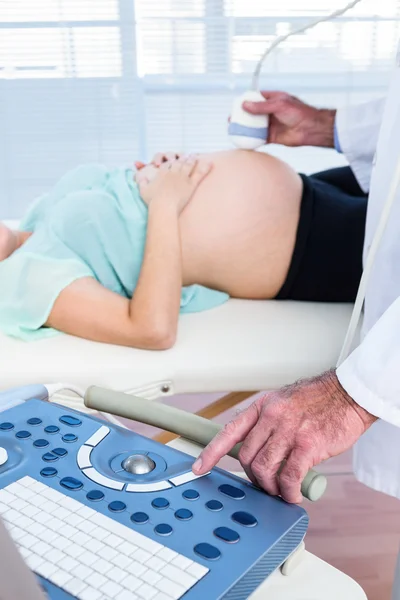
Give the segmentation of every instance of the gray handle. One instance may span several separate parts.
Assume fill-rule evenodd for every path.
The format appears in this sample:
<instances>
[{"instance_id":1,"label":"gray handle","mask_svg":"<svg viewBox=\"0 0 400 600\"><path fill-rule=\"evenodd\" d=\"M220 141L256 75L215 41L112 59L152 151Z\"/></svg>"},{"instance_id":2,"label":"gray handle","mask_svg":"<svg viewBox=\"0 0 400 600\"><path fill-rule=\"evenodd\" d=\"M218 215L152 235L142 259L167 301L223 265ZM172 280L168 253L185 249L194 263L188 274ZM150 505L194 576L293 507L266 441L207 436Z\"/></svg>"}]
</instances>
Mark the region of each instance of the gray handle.
<instances>
[{"instance_id":1,"label":"gray handle","mask_svg":"<svg viewBox=\"0 0 400 600\"><path fill-rule=\"evenodd\" d=\"M84 400L85 405L89 408L131 419L170 431L199 444L205 446L211 441L220 430L221 426L200 416L157 402L146 400L142 398L94 386L87 388ZM311 469L302 482L301 491L304 497L312 501L316 501L324 494L327 484L325 476ZM230 456L237 459L241 444L237 444L229 453Z\"/></svg>"}]
</instances>

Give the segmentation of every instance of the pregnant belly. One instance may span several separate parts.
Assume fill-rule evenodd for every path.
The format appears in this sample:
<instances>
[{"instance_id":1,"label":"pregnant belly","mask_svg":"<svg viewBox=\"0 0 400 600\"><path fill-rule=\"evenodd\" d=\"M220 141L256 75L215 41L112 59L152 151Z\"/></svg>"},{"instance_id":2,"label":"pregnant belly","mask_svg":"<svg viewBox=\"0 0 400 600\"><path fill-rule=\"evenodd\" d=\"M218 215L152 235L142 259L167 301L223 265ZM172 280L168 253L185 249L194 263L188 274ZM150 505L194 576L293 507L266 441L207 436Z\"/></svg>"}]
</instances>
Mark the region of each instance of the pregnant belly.
<instances>
[{"instance_id":1,"label":"pregnant belly","mask_svg":"<svg viewBox=\"0 0 400 600\"><path fill-rule=\"evenodd\" d=\"M212 172L199 187L191 201L181 216L181 228L185 284L198 283L228 292L232 297L251 298L270 298L275 296L285 280L293 252L299 215L302 185L300 177L286 164L271 156L261 153L237 150L212 154L204 157L212 160L214 166Z\"/></svg>"}]
</instances>

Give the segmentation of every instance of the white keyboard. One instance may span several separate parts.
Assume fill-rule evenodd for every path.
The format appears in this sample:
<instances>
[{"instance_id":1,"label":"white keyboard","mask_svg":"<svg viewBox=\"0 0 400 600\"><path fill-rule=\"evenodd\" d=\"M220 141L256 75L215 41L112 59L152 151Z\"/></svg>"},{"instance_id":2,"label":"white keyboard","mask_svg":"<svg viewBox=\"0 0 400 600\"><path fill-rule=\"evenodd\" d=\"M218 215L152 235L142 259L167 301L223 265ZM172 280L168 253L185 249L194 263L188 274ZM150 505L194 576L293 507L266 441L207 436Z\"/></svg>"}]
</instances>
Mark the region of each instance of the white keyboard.
<instances>
[{"instance_id":1,"label":"white keyboard","mask_svg":"<svg viewBox=\"0 0 400 600\"><path fill-rule=\"evenodd\" d=\"M41 576L80 600L177 600L206 575L208 569L201 565L71 498L30 477L24 477L0 490L0 514L7 528L29 567Z\"/></svg>"}]
</instances>

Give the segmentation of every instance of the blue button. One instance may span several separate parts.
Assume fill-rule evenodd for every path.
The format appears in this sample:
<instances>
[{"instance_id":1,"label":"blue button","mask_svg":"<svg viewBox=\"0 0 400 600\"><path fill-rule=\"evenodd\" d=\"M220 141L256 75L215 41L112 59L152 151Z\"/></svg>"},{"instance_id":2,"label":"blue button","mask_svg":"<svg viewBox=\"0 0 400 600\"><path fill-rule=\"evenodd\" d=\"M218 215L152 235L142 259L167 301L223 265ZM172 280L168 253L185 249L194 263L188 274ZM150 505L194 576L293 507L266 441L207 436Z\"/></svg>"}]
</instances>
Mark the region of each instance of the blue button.
<instances>
[{"instance_id":1,"label":"blue button","mask_svg":"<svg viewBox=\"0 0 400 600\"><path fill-rule=\"evenodd\" d=\"M170 503L169 502L166 498L160 497L159 498L155 498L152 502L152 506L155 508L160 509L164 509L168 507Z\"/></svg>"},{"instance_id":2,"label":"blue button","mask_svg":"<svg viewBox=\"0 0 400 600\"><path fill-rule=\"evenodd\" d=\"M48 446L49 444L49 442L45 439L38 439L33 442L33 445L38 448L42 448Z\"/></svg>"},{"instance_id":3,"label":"blue button","mask_svg":"<svg viewBox=\"0 0 400 600\"><path fill-rule=\"evenodd\" d=\"M232 498L237 500L242 499L245 497L245 492L240 489L229 484L223 484L218 488L221 493Z\"/></svg>"},{"instance_id":4,"label":"blue button","mask_svg":"<svg viewBox=\"0 0 400 600\"><path fill-rule=\"evenodd\" d=\"M214 511L218 511L222 510L223 506L223 505L220 501L216 500L211 500L206 503L206 506L209 510Z\"/></svg>"},{"instance_id":5,"label":"blue button","mask_svg":"<svg viewBox=\"0 0 400 600\"><path fill-rule=\"evenodd\" d=\"M108 509L113 512L121 512L125 510L126 509L126 505L124 502L120 501L113 501L108 505Z\"/></svg>"},{"instance_id":6,"label":"blue button","mask_svg":"<svg viewBox=\"0 0 400 600\"><path fill-rule=\"evenodd\" d=\"M54 462L58 460L60 458L50 452L46 452L42 457L43 460L47 462Z\"/></svg>"},{"instance_id":7,"label":"blue button","mask_svg":"<svg viewBox=\"0 0 400 600\"><path fill-rule=\"evenodd\" d=\"M183 497L184 498L188 500L194 500L198 499L200 494L199 493L197 490L191 489L187 489L189 490L185 490L182 495Z\"/></svg>"},{"instance_id":8,"label":"blue button","mask_svg":"<svg viewBox=\"0 0 400 600\"><path fill-rule=\"evenodd\" d=\"M53 425L50 425L45 427L44 431L49 434L54 434L59 432L60 430L61 429L57 426Z\"/></svg>"},{"instance_id":9,"label":"blue button","mask_svg":"<svg viewBox=\"0 0 400 600\"><path fill-rule=\"evenodd\" d=\"M28 419L27 423L30 425L36 426L42 423L42 420L39 418L32 418Z\"/></svg>"},{"instance_id":10,"label":"blue button","mask_svg":"<svg viewBox=\"0 0 400 600\"><path fill-rule=\"evenodd\" d=\"M215 547L210 544L206 543L198 543L194 548L195 553L204 558L208 560L216 560L220 558L221 552Z\"/></svg>"},{"instance_id":11,"label":"blue button","mask_svg":"<svg viewBox=\"0 0 400 600\"><path fill-rule=\"evenodd\" d=\"M13 429L14 427L15 426L11 423L9 422L4 422L0 424L0 430L4 431L8 431Z\"/></svg>"},{"instance_id":12,"label":"blue button","mask_svg":"<svg viewBox=\"0 0 400 600\"><path fill-rule=\"evenodd\" d=\"M257 520L254 516L249 513L241 511L233 513L232 516L232 520L244 526L248 527L252 527L258 524Z\"/></svg>"},{"instance_id":13,"label":"blue button","mask_svg":"<svg viewBox=\"0 0 400 600\"><path fill-rule=\"evenodd\" d=\"M171 534L173 530L173 528L168 524L163 523L156 525L156 527L154 529L155 533L162 536L167 536Z\"/></svg>"},{"instance_id":14,"label":"blue button","mask_svg":"<svg viewBox=\"0 0 400 600\"><path fill-rule=\"evenodd\" d=\"M68 415L64 415L60 417L59 421L64 424L70 426L74 427L79 426L83 423L82 422L81 420L75 417Z\"/></svg>"},{"instance_id":15,"label":"blue button","mask_svg":"<svg viewBox=\"0 0 400 600\"><path fill-rule=\"evenodd\" d=\"M149 516L146 513L142 512L137 512L133 514L132 514L131 518L132 522L140 524L144 524L145 523L149 520Z\"/></svg>"},{"instance_id":16,"label":"blue button","mask_svg":"<svg viewBox=\"0 0 400 600\"><path fill-rule=\"evenodd\" d=\"M57 469L56 469L52 467L44 467L40 472L40 474L44 477L52 477L56 475L57 475Z\"/></svg>"},{"instance_id":17,"label":"blue button","mask_svg":"<svg viewBox=\"0 0 400 600\"><path fill-rule=\"evenodd\" d=\"M73 477L66 477L60 480L60 485L64 487L69 490L76 491L82 488L83 487L83 483Z\"/></svg>"},{"instance_id":18,"label":"blue button","mask_svg":"<svg viewBox=\"0 0 400 600\"><path fill-rule=\"evenodd\" d=\"M239 534L235 531L229 528L225 527L218 527L213 532L215 536L219 538L228 543L236 543L240 538Z\"/></svg>"},{"instance_id":19,"label":"blue button","mask_svg":"<svg viewBox=\"0 0 400 600\"><path fill-rule=\"evenodd\" d=\"M86 498L91 501L99 501L103 499L104 498L104 494L102 491L98 490L92 490L87 493Z\"/></svg>"},{"instance_id":20,"label":"blue button","mask_svg":"<svg viewBox=\"0 0 400 600\"><path fill-rule=\"evenodd\" d=\"M64 457L67 453L67 450L63 448L55 448L51 451L55 454L60 457Z\"/></svg>"},{"instance_id":21,"label":"blue button","mask_svg":"<svg viewBox=\"0 0 400 600\"><path fill-rule=\"evenodd\" d=\"M62 438L63 441L69 443L77 441L78 437L74 434L70 433L66 433Z\"/></svg>"},{"instance_id":22,"label":"blue button","mask_svg":"<svg viewBox=\"0 0 400 600\"><path fill-rule=\"evenodd\" d=\"M189 520L193 517L193 513L189 510L184 508L180 509L179 509L175 512L175 516L177 519L185 521L185 520Z\"/></svg>"},{"instance_id":23,"label":"blue button","mask_svg":"<svg viewBox=\"0 0 400 600\"><path fill-rule=\"evenodd\" d=\"M25 430L20 430L22 431L19 431L15 434L17 438L22 439L26 439L32 436L30 432Z\"/></svg>"}]
</instances>

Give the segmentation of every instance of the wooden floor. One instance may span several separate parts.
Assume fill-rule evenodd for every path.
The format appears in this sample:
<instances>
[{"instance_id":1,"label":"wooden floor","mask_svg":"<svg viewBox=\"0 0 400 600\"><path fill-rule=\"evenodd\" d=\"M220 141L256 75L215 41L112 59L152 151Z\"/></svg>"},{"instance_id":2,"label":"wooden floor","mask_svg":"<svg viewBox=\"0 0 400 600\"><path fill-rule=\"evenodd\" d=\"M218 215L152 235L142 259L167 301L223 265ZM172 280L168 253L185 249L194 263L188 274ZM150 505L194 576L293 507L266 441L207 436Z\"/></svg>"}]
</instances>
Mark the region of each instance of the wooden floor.
<instances>
[{"instance_id":1,"label":"wooden floor","mask_svg":"<svg viewBox=\"0 0 400 600\"><path fill-rule=\"evenodd\" d=\"M322 500L316 503L305 502L305 507L310 515L310 526L306 541L307 549L349 575L363 587L369 600L390 600L390 593L397 553L400 543L400 501L373 491L358 483L352 474L351 465L351 452L326 462L321 469L328 475L328 491ZM176 396L168 400L170 404L195 411L200 409L219 395ZM159 430L135 423L132 429L153 437ZM222 467L233 470L238 470L238 463L229 458L222 461ZM228 411L215 420L223 424L231 419L236 411ZM251 401L245 401L240 408L246 406Z\"/></svg>"}]
</instances>

